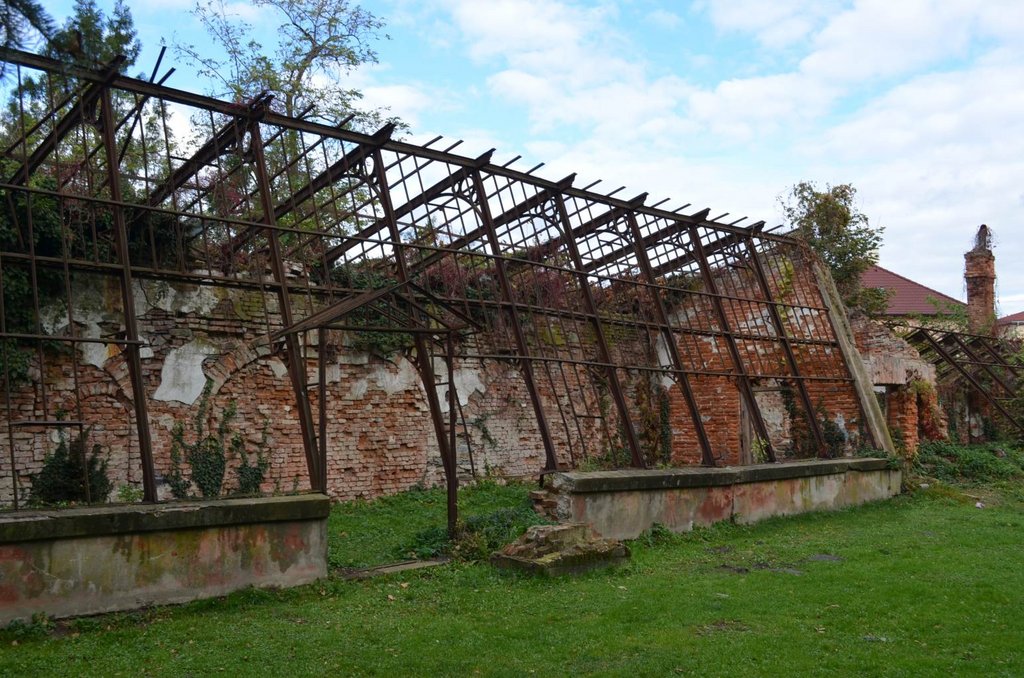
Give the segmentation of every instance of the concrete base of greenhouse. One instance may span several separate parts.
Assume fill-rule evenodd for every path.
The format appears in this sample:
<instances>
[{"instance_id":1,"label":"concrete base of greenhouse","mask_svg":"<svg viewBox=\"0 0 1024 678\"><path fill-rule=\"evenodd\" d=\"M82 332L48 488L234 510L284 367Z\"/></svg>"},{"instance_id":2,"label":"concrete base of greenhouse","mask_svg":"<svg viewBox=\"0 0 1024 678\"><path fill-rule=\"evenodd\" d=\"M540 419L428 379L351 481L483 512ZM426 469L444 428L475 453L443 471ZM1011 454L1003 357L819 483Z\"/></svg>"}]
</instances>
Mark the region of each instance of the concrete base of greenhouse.
<instances>
[{"instance_id":1,"label":"concrete base of greenhouse","mask_svg":"<svg viewBox=\"0 0 1024 678\"><path fill-rule=\"evenodd\" d=\"M322 495L297 496L164 504L94 507L47 511L18 512L0 516L0 625L40 613L56 618L139 608L155 604L176 603L217 596L246 587L287 587L309 583L326 575L328 499Z\"/></svg>"},{"instance_id":2,"label":"concrete base of greenhouse","mask_svg":"<svg viewBox=\"0 0 1024 678\"><path fill-rule=\"evenodd\" d=\"M677 533L726 520L749 524L771 517L823 510L833 510L899 495L902 477L900 469L890 469L886 459L835 459L738 467L555 473L550 476L546 497L535 499L549 516L561 522L575 522L589 524L599 536L611 539L632 539L658 523Z\"/></svg>"}]
</instances>

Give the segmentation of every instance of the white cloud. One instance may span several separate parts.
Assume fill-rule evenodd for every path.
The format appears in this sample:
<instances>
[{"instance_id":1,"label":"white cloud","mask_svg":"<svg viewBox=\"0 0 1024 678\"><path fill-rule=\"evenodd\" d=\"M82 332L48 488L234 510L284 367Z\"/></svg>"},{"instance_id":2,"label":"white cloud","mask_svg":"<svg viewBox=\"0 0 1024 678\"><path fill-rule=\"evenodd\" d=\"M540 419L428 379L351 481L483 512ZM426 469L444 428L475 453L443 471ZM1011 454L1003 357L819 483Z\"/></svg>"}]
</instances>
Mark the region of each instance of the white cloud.
<instances>
[{"instance_id":1,"label":"white cloud","mask_svg":"<svg viewBox=\"0 0 1024 678\"><path fill-rule=\"evenodd\" d=\"M801 179L856 184L866 213L887 228L882 264L953 296L961 296L962 255L979 223L986 222L1004 236L996 249L1005 312L1015 312L1024 300L1024 271L1009 262L1024 260L1024 240L1015 231L1024 200L1024 3L1010 0L853 0L702 0L686 18L687 25L705 18L719 34L752 38L751 58L728 73L730 60L702 42L700 57L682 53L674 75L663 62L656 69L645 61L644 36L628 35L611 0L594 5L564 0L435 0L446 10L447 42L458 46L484 75L466 86L485 85L479 94L528 119L530 139L502 139L505 129L483 129L486 120L466 131L473 141L458 149L469 155L494 146L512 156L516 148L548 164L540 173L555 179L577 171L581 186L603 176L609 190L627 183L626 195L649 191L653 202L673 195L672 207L685 201L772 222L776 196ZM422 87L411 82L412 90L378 90L426 116ZM696 86L682 68L698 57L708 73L722 72L718 83ZM680 17L669 7L643 16L666 27Z\"/></svg>"},{"instance_id":2,"label":"white cloud","mask_svg":"<svg viewBox=\"0 0 1024 678\"><path fill-rule=\"evenodd\" d=\"M763 45L770 48L781 48L798 42L806 38L828 15L832 14L840 3L833 0L775 0L768 2L761 0L706 0L694 4L697 10L707 12L713 25L720 31L750 33Z\"/></svg>"},{"instance_id":3,"label":"white cloud","mask_svg":"<svg viewBox=\"0 0 1024 678\"><path fill-rule=\"evenodd\" d=\"M648 13L645 18L648 22L663 29L675 29L683 26L683 19L678 14L662 9L657 9Z\"/></svg>"}]
</instances>

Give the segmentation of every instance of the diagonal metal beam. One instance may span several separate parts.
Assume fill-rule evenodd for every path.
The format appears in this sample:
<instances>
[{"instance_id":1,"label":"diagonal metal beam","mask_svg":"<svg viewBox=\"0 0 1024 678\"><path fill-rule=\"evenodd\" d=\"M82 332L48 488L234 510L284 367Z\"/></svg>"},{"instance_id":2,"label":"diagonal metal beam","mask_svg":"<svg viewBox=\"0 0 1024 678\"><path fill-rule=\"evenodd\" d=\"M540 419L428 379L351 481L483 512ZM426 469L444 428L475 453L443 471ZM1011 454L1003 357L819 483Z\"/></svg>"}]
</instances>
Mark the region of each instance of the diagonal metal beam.
<instances>
[{"instance_id":1,"label":"diagonal metal beam","mask_svg":"<svg viewBox=\"0 0 1024 678\"><path fill-rule=\"evenodd\" d=\"M582 266L582 260L575 241L570 235L569 218L561 192L555 195L554 201L559 220L563 227L562 243L569 255L576 272L577 280L594 333L600 362L604 364L604 372L626 436L633 465L642 468L646 466L636 432L616 369L613 365L610 352L591 284Z\"/></svg>"},{"instance_id":2,"label":"diagonal metal beam","mask_svg":"<svg viewBox=\"0 0 1024 678\"><path fill-rule=\"evenodd\" d=\"M774 298L752 236L748 234L743 241L746 247L752 266L753 271L766 301L765 305L778 336L778 340L782 345L787 364L796 384L799 396L807 417L807 422L818 451L818 457L825 457L827 453L827 447L822 430L805 384L801 376L799 367L778 308L774 302Z\"/></svg>"},{"instance_id":3,"label":"diagonal metal beam","mask_svg":"<svg viewBox=\"0 0 1024 678\"><path fill-rule=\"evenodd\" d=\"M437 392L437 380L426 336L417 332L413 337L416 354L414 363L418 370L426 395L433 425L446 477L448 527L450 536L454 537L458 509L456 500L458 485L456 450L454 444L455 431L453 414L447 425ZM397 215L392 203L382 156L377 148L374 154L375 164L374 173L378 191L378 197L395 254L396 274L401 284L409 283L410 278L401 244L401 236ZM450 334L446 356L449 378L447 387L450 406L454 407L457 396L451 374L453 359Z\"/></svg>"},{"instance_id":4,"label":"diagonal metal beam","mask_svg":"<svg viewBox=\"0 0 1024 678\"><path fill-rule=\"evenodd\" d=\"M321 468L321 461L309 398L305 361L303 357L297 334L291 333L285 336L285 356L289 376L293 389L311 486L314 491L326 492L327 488L320 483L326 482L326 470ZM262 218L270 251L273 274L278 287L277 294L282 323L286 327L291 327L294 323L290 296L273 209L271 189L260 129L260 124L251 125L250 133L254 166L263 214Z\"/></svg>"},{"instance_id":5,"label":"diagonal metal beam","mask_svg":"<svg viewBox=\"0 0 1024 678\"><path fill-rule=\"evenodd\" d=\"M996 382L1002 387L1009 397L1014 397L1016 394L1015 390L997 373L993 370L989 364L982 361L980 359L963 340L960 336L955 333L947 333L947 337L952 338L954 342L969 359L969 362L974 365L979 366Z\"/></svg>"},{"instance_id":6,"label":"diagonal metal beam","mask_svg":"<svg viewBox=\"0 0 1024 678\"><path fill-rule=\"evenodd\" d=\"M752 383L745 363L740 352L719 292L696 224L690 224L689 229L690 241L699 265L705 289L711 293L711 300L723 332L730 355L738 372L737 385L751 415L757 436L767 445L768 460L772 462L776 462L776 457L765 422L763 418L754 393Z\"/></svg>"},{"instance_id":7,"label":"diagonal metal beam","mask_svg":"<svg viewBox=\"0 0 1024 678\"><path fill-rule=\"evenodd\" d=\"M650 294L653 307L668 352L678 375L676 382L684 396L701 449L702 461L705 466L716 466L716 462L699 407L681 358L662 298L658 289L652 267L646 251L641 245L642 235L633 210L620 210L620 217L624 216L634 243L636 257ZM636 206L641 205L647 194L643 194L634 199Z\"/></svg>"},{"instance_id":8,"label":"diagonal metal beam","mask_svg":"<svg viewBox=\"0 0 1024 678\"><path fill-rule=\"evenodd\" d=\"M920 335L941 358L957 372L966 379L975 392L1001 413L1005 418L1024 433L1024 423L1015 418L1012 414L977 381L972 374L955 360L928 331L919 329L916 334Z\"/></svg>"},{"instance_id":9,"label":"diagonal metal beam","mask_svg":"<svg viewBox=\"0 0 1024 678\"><path fill-rule=\"evenodd\" d=\"M477 210L486 233L488 243L494 257L495 271L503 299L506 303L507 314L513 331L520 366L535 415L545 450L547 472L557 470L557 458L551 433L539 394L534 379L532 362L528 360L530 353L516 307L506 268L506 264L490 210L486 198L486 190L479 170L474 170L471 176L477 199Z\"/></svg>"},{"instance_id":10,"label":"diagonal metal beam","mask_svg":"<svg viewBox=\"0 0 1024 678\"><path fill-rule=\"evenodd\" d=\"M418 208L428 204L462 181L467 180L475 170L488 164L494 151L493 149L476 158L474 166L463 167L433 185L403 205L393 209L393 219L397 228L397 221L406 216ZM389 226L389 219L385 217L376 221L369 226L361 230L353 237L327 251L324 258L328 264L332 263L342 256L348 251L376 233ZM381 187L381 193L386 189L386 181Z\"/></svg>"},{"instance_id":11,"label":"diagonal metal beam","mask_svg":"<svg viewBox=\"0 0 1024 678\"><path fill-rule=\"evenodd\" d=\"M106 156L107 178L111 188L111 197L115 204L112 213L115 229L117 255L122 268L119 278L121 291L126 338L129 342L124 348L127 358L143 476L143 499L148 502L157 502L156 479L144 376L142 370L138 325L136 316L132 270L129 252L128 230L122 203L121 187L117 167L117 153L111 96L109 89L103 88L100 99L103 142Z\"/></svg>"},{"instance_id":12,"label":"diagonal metal beam","mask_svg":"<svg viewBox=\"0 0 1024 678\"><path fill-rule=\"evenodd\" d=\"M162 183L152 190L146 201L148 207L157 207L175 192L181 188L217 157L241 145L257 110L266 104L266 97L261 97L256 99L228 122L198 149Z\"/></svg>"},{"instance_id":13,"label":"diagonal metal beam","mask_svg":"<svg viewBox=\"0 0 1024 678\"><path fill-rule=\"evenodd\" d=\"M118 74L118 68L127 60L122 54L114 57L102 73L101 79L91 83L86 87L72 109L56 123L51 131L32 152L25 161L11 176L9 183L23 186L43 161L71 131L91 111L95 111L103 93ZM110 160L116 162L116 153ZM21 143L27 143L27 139L23 139Z\"/></svg>"}]
</instances>

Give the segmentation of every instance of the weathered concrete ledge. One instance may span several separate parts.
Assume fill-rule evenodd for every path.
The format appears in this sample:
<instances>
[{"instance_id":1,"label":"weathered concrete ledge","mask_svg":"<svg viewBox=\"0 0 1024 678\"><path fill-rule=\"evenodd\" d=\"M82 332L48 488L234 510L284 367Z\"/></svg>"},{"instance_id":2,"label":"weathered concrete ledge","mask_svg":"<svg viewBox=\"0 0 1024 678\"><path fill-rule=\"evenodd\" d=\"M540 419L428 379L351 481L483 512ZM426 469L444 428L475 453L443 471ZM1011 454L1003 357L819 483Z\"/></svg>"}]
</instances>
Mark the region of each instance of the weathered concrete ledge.
<instances>
[{"instance_id":1,"label":"weathered concrete ledge","mask_svg":"<svg viewBox=\"0 0 1024 678\"><path fill-rule=\"evenodd\" d=\"M901 471L890 468L885 459L858 458L854 459L815 460L739 467L556 473L549 476L548 495L538 502L559 522L581 522L590 525L599 536L614 539L633 539L657 522L679 532L725 520L748 523L774 516L835 509L890 497L900 493Z\"/></svg>"},{"instance_id":2,"label":"weathered concrete ledge","mask_svg":"<svg viewBox=\"0 0 1024 678\"><path fill-rule=\"evenodd\" d=\"M0 514L0 625L41 612L56 618L136 608L154 604L182 602L221 595L247 586L296 586L326 576L327 560L326 522L331 506L326 495L308 495L144 505L107 506Z\"/></svg>"}]
</instances>

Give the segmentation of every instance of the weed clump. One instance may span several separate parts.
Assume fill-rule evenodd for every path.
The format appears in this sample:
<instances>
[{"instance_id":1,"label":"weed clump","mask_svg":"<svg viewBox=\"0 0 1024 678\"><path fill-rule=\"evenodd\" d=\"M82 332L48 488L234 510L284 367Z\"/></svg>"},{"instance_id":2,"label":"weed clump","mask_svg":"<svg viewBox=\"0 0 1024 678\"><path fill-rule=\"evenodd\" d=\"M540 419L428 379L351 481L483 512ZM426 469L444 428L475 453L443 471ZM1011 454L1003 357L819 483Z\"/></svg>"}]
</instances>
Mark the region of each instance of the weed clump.
<instances>
[{"instance_id":1,"label":"weed clump","mask_svg":"<svg viewBox=\"0 0 1024 678\"><path fill-rule=\"evenodd\" d=\"M60 505L90 502L97 503L106 502L112 486L107 471L107 460L100 457L103 448L95 443L89 451L88 442L89 431L85 430L69 442L66 437L62 437L55 451L46 457L39 473L32 476L30 503L34 505Z\"/></svg>"},{"instance_id":2,"label":"weed clump","mask_svg":"<svg viewBox=\"0 0 1024 678\"><path fill-rule=\"evenodd\" d=\"M550 522L542 518L528 505L509 508L502 508L485 514L473 515L457 523L455 539L450 539L445 527L431 527L417 533L399 549L398 557L432 558L446 556L459 560L469 561L486 559L492 552L515 540L531 526Z\"/></svg>"},{"instance_id":3,"label":"weed clump","mask_svg":"<svg viewBox=\"0 0 1024 678\"><path fill-rule=\"evenodd\" d=\"M951 483L987 483L1024 478L1024 451L999 443L990 443L979 445L963 445L950 442L936 441L922 444L914 463L914 469L917 473Z\"/></svg>"}]
</instances>

